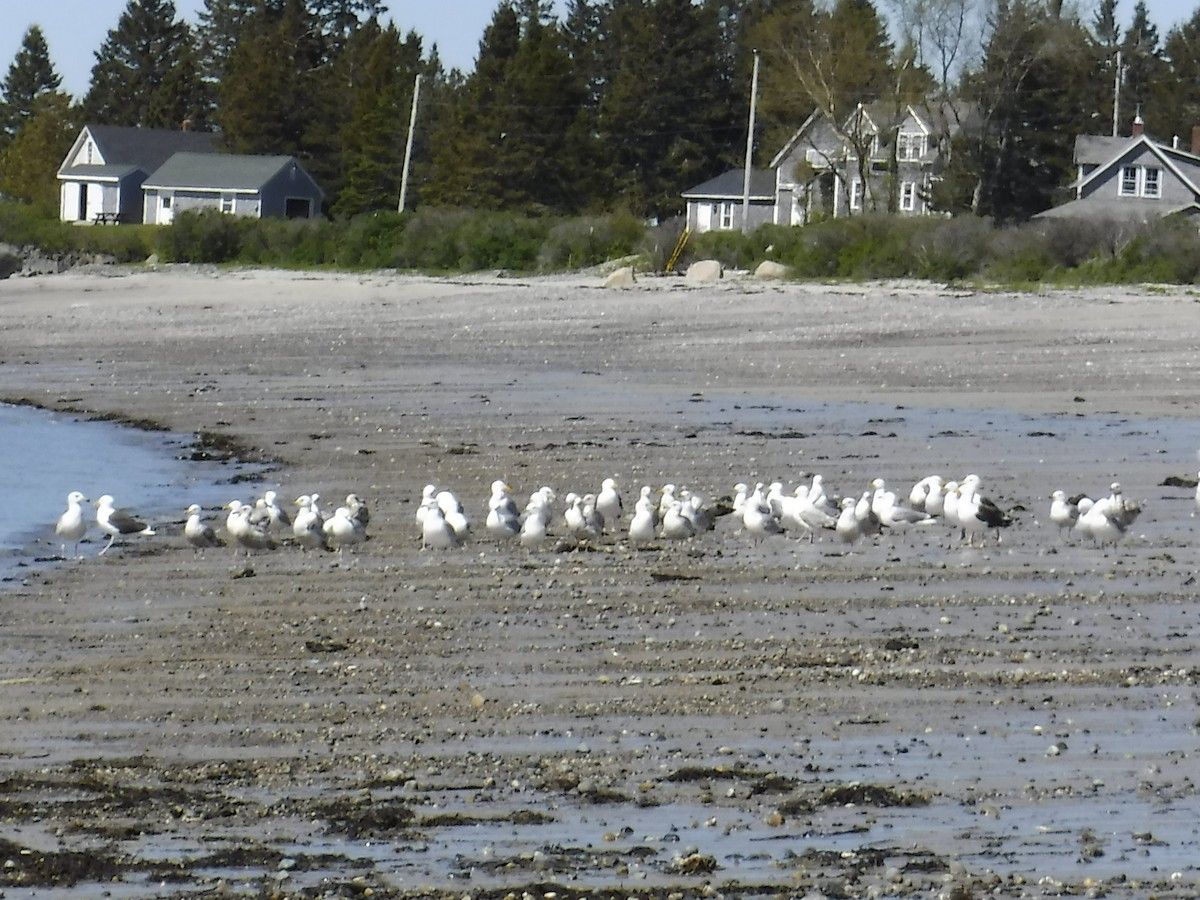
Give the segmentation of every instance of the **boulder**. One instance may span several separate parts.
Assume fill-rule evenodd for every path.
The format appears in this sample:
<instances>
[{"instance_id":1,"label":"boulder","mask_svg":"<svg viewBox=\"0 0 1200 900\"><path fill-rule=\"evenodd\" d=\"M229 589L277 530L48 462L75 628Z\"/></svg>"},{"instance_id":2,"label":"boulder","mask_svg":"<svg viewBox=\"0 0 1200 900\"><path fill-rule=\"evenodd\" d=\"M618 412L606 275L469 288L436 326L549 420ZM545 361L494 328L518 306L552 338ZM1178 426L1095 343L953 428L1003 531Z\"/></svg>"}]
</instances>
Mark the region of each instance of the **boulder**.
<instances>
[{"instance_id":1,"label":"boulder","mask_svg":"<svg viewBox=\"0 0 1200 900\"><path fill-rule=\"evenodd\" d=\"M633 267L625 266L614 271L605 278L603 287L608 288L628 288L634 286L635 282Z\"/></svg>"},{"instance_id":2,"label":"boulder","mask_svg":"<svg viewBox=\"0 0 1200 900\"><path fill-rule=\"evenodd\" d=\"M694 262L688 269L685 276L685 283L692 285L710 284L721 279L723 275L722 267L719 261L710 259Z\"/></svg>"},{"instance_id":3,"label":"boulder","mask_svg":"<svg viewBox=\"0 0 1200 900\"><path fill-rule=\"evenodd\" d=\"M769 260L760 263L753 273L753 278L757 280L782 280L787 278L789 271L788 267L780 263Z\"/></svg>"}]
</instances>

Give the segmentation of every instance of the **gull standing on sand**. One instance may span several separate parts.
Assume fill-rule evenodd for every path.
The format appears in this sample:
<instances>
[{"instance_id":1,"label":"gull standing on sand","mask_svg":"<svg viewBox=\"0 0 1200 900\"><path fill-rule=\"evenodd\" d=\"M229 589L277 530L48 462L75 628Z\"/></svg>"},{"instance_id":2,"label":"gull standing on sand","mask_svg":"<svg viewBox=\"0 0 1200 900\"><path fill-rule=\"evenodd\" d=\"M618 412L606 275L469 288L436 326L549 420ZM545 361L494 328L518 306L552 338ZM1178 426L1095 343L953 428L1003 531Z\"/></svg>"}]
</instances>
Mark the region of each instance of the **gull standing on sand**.
<instances>
[{"instance_id":1,"label":"gull standing on sand","mask_svg":"<svg viewBox=\"0 0 1200 900\"><path fill-rule=\"evenodd\" d=\"M88 500L80 491L73 491L67 495L67 508L58 519L56 525L56 534L65 541L73 542L75 558L79 558L78 545L86 533L88 527L81 504ZM66 556L64 543L62 547L62 556Z\"/></svg>"},{"instance_id":2,"label":"gull standing on sand","mask_svg":"<svg viewBox=\"0 0 1200 900\"><path fill-rule=\"evenodd\" d=\"M329 546L341 552L346 546L352 546L367 540L366 530L362 523L354 517L349 507L340 505L336 510L334 515L323 524L323 532Z\"/></svg>"},{"instance_id":3,"label":"gull standing on sand","mask_svg":"<svg viewBox=\"0 0 1200 900\"><path fill-rule=\"evenodd\" d=\"M513 490L502 479L492 482L491 495L488 502L488 512L484 527L489 534L501 540L511 540L519 535L521 527L517 506L511 495Z\"/></svg>"},{"instance_id":4,"label":"gull standing on sand","mask_svg":"<svg viewBox=\"0 0 1200 900\"><path fill-rule=\"evenodd\" d=\"M458 547L462 542L462 538L447 520L442 508L436 501L431 501L427 506L422 522L422 549L446 549Z\"/></svg>"},{"instance_id":5,"label":"gull standing on sand","mask_svg":"<svg viewBox=\"0 0 1200 900\"><path fill-rule=\"evenodd\" d=\"M187 509L188 518L184 527L184 537L193 548L200 549L222 546L221 541L210 526L201 520L202 508L196 504L192 504Z\"/></svg>"},{"instance_id":6,"label":"gull standing on sand","mask_svg":"<svg viewBox=\"0 0 1200 900\"><path fill-rule=\"evenodd\" d=\"M302 495L293 503L299 508L292 522L292 532L293 536L303 549L328 549L323 529L323 523L319 514L312 509L312 499L310 495Z\"/></svg>"},{"instance_id":7,"label":"gull standing on sand","mask_svg":"<svg viewBox=\"0 0 1200 900\"><path fill-rule=\"evenodd\" d=\"M156 533L143 521L135 517L126 510L115 508L113 495L104 494L95 504L97 511L97 525L109 535L109 541L98 555L104 555L112 546L117 536L138 535L152 536Z\"/></svg>"},{"instance_id":8,"label":"gull standing on sand","mask_svg":"<svg viewBox=\"0 0 1200 900\"><path fill-rule=\"evenodd\" d=\"M608 477L603 480L600 492L596 497L596 508L606 522L616 527L623 516L623 509L622 500L618 490L618 485L614 478Z\"/></svg>"}]
</instances>

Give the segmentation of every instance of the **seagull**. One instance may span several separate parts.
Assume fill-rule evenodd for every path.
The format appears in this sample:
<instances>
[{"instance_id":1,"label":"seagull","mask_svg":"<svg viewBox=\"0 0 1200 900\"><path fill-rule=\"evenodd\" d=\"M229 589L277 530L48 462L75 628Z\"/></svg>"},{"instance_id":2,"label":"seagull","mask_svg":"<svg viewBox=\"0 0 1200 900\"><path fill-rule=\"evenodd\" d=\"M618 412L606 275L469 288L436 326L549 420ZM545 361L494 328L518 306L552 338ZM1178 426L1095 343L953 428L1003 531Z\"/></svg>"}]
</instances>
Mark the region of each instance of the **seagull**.
<instances>
[{"instance_id":1,"label":"seagull","mask_svg":"<svg viewBox=\"0 0 1200 900\"><path fill-rule=\"evenodd\" d=\"M292 525L291 517L278 505L277 494L274 490L268 490L256 503L256 513L253 520L265 522L267 528L271 531L285 531L290 529Z\"/></svg>"},{"instance_id":2,"label":"seagull","mask_svg":"<svg viewBox=\"0 0 1200 900\"><path fill-rule=\"evenodd\" d=\"M80 491L71 491L67 497L67 508L61 515L57 521L55 530L57 535L63 539L62 554L65 558L65 541L73 541L75 558L79 558L78 547L79 541L85 536L88 527L81 504L88 500Z\"/></svg>"},{"instance_id":3,"label":"seagull","mask_svg":"<svg viewBox=\"0 0 1200 900\"><path fill-rule=\"evenodd\" d=\"M967 476L957 490L959 497L957 507L958 522L967 534L969 546L973 543L973 534L978 533L983 534L988 529L998 530L1012 525L1014 520L989 499L978 494L979 476L972 474Z\"/></svg>"},{"instance_id":4,"label":"seagull","mask_svg":"<svg viewBox=\"0 0 1200 900\"><path fill-rule=\"evenodd\" d=\"M516 504L513 500L511 494L512 489L502 480L495 480L492 485L492 493L488 503L489 508L485 526L488 533L502 540L509 540L517 537L522 529Z\"/></svg>"},{"instance_id":5,"label":"seagull","mask_svg":"<svg viewBox=\"0 0 1200 900\"><path fill-rule=\"evenodd\" d=\"M292 522L292 532L293 536L303 549L329 549L326 540L323 529L323 522L318 512L313 509L311 495L302 495L294 502L298 510Z\"/></svg>"},{"instance_id":6,"label":"seagull","mask_svg":"<svg viewBox=\"0 0 1200 900\"><path fill-rule=\"evenodd\" d=\"M657 524L657 508L648 497L649 488L643 488L643 493L635 505L635 510L628 529L629 541L635 545L651 543L655 540Z\"/></svg>"},{"instance_id":7,"label":"seagull","mask_svg":"<svg viewBox=\"0 0 1200 900\"><path fill-rule=\"evenodd\" d=\"M202 511L200 505L192 504L187 509L188 518L184 527L184 535L189 544L198 550L210 547L222 546L223 542L219 539L211 527L202 521L201 517Z\"/></svg>"},{"instance_id":8,"label":"seagull","mask_svg":"<svg viewBox=\"0 0 1200 900\"><path fill-rule=\"evenodd\" d=\"M438 490L434 484L426 484L423 489L422 496L417 508L415 519L417 525L421 527L430 503L434 503Z\"/></svg>"},{"instance_id":9,"label":"seagull","mask_svg":"<svg viewBox=\"0 0 1200 900\"><path fill-rule=\"evenodd\" d=\"M1061 532L1073 529L1081 513L1079 504L1084 498L1080 496L1067 499L1063 490L1054 490L1051 495L1051 502L1049 516L1051 521Z\"/></svg>"},{"instance_id":10,"label":"seagull","mask_svg":"<svg viewBox=\"0 0 1200 900\"><path fill-rule=\"evenodd\" d=\"M835 527L835 532L841 541L851 545L864 535L857 514L858 499L852 497L844 497L840 504L840 512Z\"/></svg>"},{"instance_id":11,"label":"seagull","mask_svg":"<svg viewBox=\"0 0 1200 900\"><path fill-rule=\"evenodd\" d=\"M662 520L661 529L662 538L666 540L687 540L695 535L696 530L690 519L683 514L683 502L677 499L668 509Z\"/></svg>"},{"instance_id":12,"label":"seagull","mask_svg":"<svg viewBox=\"0 0 1200 900\"><path fill-rule=\"evenodd\" d=\"M126 511L114 508L114 499L111 495L105 494L95 503L97 510L97 523L101 529L109 534L109 541L98 555L103 555L110 549L118 535L126 535L137 534L151 536L156 533L145 522L135 517Z\"/></svg>"},{"instance_id":13,"label":"seagull","mask_svg":"<svg viewBox=\"0 0 1200 900\"><path fill-rule=\"evenodd\" d=\"M615 524L621 520L623 513L623 509L621 497L618 491L618 485L614 478L609 477L604 479L599 493L596 498L596 509L603 517L605 521Z\"/></svg>"},{"instance_id":14,"label":"seagull","mask_svg":"<svg viewBox=\"0 0 1200 900\"><path fill-rule=\"evenodd\" d=\"M340 552L347 546L358 544L367 540L366 527L352 513L348 506L339 506L332 517L323 524L323 530L327 543Z\"/></svg>"},{"instance_id":15,"label":"seagull","mask_svg":"<svg viewBox=\"0 0 1200 900\"><path fill-rule=\"evenodd\" d=\"M470 522L456 496L448 490L442 490L437 492L434 498L436 504L440 510L445 521L454 531L460 541L470 537Z\"/></svg>"},{"instance_id":16,"label":"seagull","mask_svg":"<svg viewBox=\"0 0 1200 900\"><path fill-rule=\"evenodd\" d=\"M440 505L435 501L428 504L422 523L422 549L445 549L454 548L461 545L462 537L448 521Z\"/></svg>"},{"instance_id":17,"label":"seagull","mask_svg":"<svg viewBox=\"0 0 1200 900\"><path fill-rule=\"evenodd\" d=\"M349 493L345 499L345 505L348 509L352 518L359 523L365 529L370 520L370 513L367 503L354 493Z\"/></svg>"},{"instance_id":18,"label":"seagull","mask_svg":"<svg viewBox=\"0 0 1200 900\"><path fill-rule=\"evenodd\" d=\"M226 507L231 510L226 520L226 528L236 544L249 552L255 550L274 549L275 545L265 521L253 522L250 517L255 508L239 501L233 501Z\"/></svg>"}]
</instances>

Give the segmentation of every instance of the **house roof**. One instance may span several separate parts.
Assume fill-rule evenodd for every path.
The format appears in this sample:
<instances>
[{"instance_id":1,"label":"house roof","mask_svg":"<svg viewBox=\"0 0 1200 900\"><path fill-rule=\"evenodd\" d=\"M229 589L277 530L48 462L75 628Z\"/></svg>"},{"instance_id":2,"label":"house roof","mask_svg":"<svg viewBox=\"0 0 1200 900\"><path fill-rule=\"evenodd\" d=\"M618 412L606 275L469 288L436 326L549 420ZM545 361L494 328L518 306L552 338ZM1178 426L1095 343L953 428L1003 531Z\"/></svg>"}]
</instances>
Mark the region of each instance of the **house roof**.
<instances>
[{"instance_id":1,"label":"house roof","mask_svg":"<svg viewBox=\"0 0 1200 900\"><path fill-rule=\"evenodd\" d=\"M75 180L100 181L117 181L132 172L138 171L140 167L136 164L124 163L105 165L83 165L60 171L58 178L69 178Z\"/></svg>"},{"instance_id":2,"label":"house roof","mask_svg":"<svg viewBox=\"0 0 1200 900\"><path fill-rule=\"evenodd\" d=\"M1036 214L1033 218L1048 219L1086 218L1094 220L1135 223L1146 223L1172 215L1194 215L1200 208L1197 203L1187 203L1175 206L1164 206L1160 201L1136 198L1110 199L1076 199Z\"/></svg>"},{"instance_id":3,"label":"house roof","mask_svg":"<svg viewBox=\"0 0 1200 900\"><path fill-rule=\"evenodd\" d=\"M298 161L292 156L266 156L193 153L181 152L174 155L150 175L143 188L188 189L239 192L257 192L282 171L293 165L303 172ZM311 178L304 172L305 179L311 183Z\"/></svg>"},{"instance_id":4,"label":"house roof","mask_svg":"<svg viewBox=\"0 0 1200 900\"><path fill-rule=\"evenodd\" d=\"M1143 133L1132 137L1099 139L1093 144L1088 145L1089 150L1107 149L1109 155L1096 164L1096 168L1076 182L1074 187L1081 189L1090 182L1101 180L1125 157L1138 147L1143 147L1160 160L1196 197L1200 197L1200 180L1187 172L1184 168L1200 169L1200 158L1186 151L1159 143ZM1079 154L1080 138L1097 136L1078 136L1075 150Z\"/></svg>"},{"instance_id":5,"label":"house roof","mask_svg":"<svg viewBox=\"0 0 1200 900\"><path fill-rule=\"evenodd\" d=\"M686 191L681 195L686 199L740 199L744 197L744 189L745 169L731 169L720 175ZM750 194L752 199L763 200L774 200L775 192L775 173L771 170L752 169L751 173Z\"/></svg>"},{"instance_id":6,"label":"house roof","mask_svg":"<svg viewBox=\"0 0 1200 900\"><path fill-rule=\"evenodd\" d=\"M195 153L216 153L219 135L213 133L89 124L84 129L90 134L107 165L135 165L150 172L162 165L173 154L183 151Z\"/></svg>"}]
</instances>

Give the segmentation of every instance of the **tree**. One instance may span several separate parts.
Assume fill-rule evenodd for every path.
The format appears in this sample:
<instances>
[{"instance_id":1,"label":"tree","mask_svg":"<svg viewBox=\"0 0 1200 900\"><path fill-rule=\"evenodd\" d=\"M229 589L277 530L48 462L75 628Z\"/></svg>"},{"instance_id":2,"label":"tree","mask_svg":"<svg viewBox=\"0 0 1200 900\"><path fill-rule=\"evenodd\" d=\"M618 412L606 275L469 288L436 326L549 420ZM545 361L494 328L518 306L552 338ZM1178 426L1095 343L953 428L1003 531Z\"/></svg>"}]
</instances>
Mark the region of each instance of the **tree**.
<instances>
[{"instance_id":1,"label":"tree","mask_svg":"<svg viewBox=\"0 0 1200 900\"><path fill-rule=\"evenodd\" d=\"M417 74L425 72L421 57L421 38L411 31L403 40L393 24L382 30L375 23L362 29L347 43L346 54L357 55L356 40L362 40L364 61L352 87L351 115L344 129L343 146L344 183L332 208L335 214L349 216L364 212L394 207L398 198L414 82Z\"/></svg>"},{"instance_id":2,"label":"tree","mask_svg":"<svg viewBox=\"0 0 1200 900\"><path fill-rule=\"evenodd\" d=\"M0 85L0 147L5 146L22 131L25 125L34 113L39 99L58 90L62 79L54 70L44 36L39 26L33 25L25 33L21 47L9 68L6 77Z\"/></svg>"},{"instance_id":3,"label":"tree","mask_svg":"<svg viewBox=\"0 0 1200 900\"><path fill-rule=\"evenodd\" d=\"M1192 148L1193 129L1200 125L1200 7L1189 18L1170 30L1164 43L1161 56L1165 71L1152 86L1148 104L1154 112L1150 121L1152 132L1165 140L1172 136L1180 136L1185 148Z\"/></svg>"},{"instance_id":4,"label":"tree","mask_svg":"<svg viewBox=\"0 0 1200 900\"><path fill-rule=\"evenodd\" d=\"M1121 94L1121 109L1129 111L1128 115L1122 117L1128 121L1120 123L1123 131L1128 132L1128 123L1136 114L1153 114L1148 104L1153 86L1165 73L1159 54L1159 40L1157 28L1150 22L1148 10L1144 0L1139 0L1135 5L1133 19L1121 43L1123 72Z\"/></svg>"},{"instance_id":5,"label":"tree","mask_svg":"<svg viewBox=\"0 0 1200 900\"><path fill-rule=\"evenodd\" d=\"M745 137L746 96L734 96L729 73L722 68L721 26L713 4L696 5L687 0L613 0L605 17L602 66L607 82L600 106L598 129L604 160L604 173L612 199L636 212L661 219L682 212L681 191L740 161Z\"/></svg>"},{"instance_id":6,"label":"tree","mask_svg":"<svg viewBox=\"0 0 1200 900\"><path fill-rule=\"evenodd\" d=\"M54 91L40 94L34 102L32 113L21 130L0 154L0 192L9 197L32 204L49 217L57 215L59 188L56 175L58 166L69 150L79 130L76 112L66 94Z\"/></svg>"},{"instance_id":7,"label":"tree","mask_svg":"<svg viewBox=\"0 0 1200 900\"><path fill-rule=\"evenodd\" d=\"M1100 56L1082 24L1074 17L1055 14L1056 7L1037 0L1014 0L998 3L981 68L965 76L963 90L975 109L974 121L956 140L949 166L933 195L935 205L949 211L969 211L1003 221L1020 221L1051 206L1073 174L1073 147L1075 135L1095 130L1096 120L1105 121L1106 95Z\"/></svg>"},{"instance_id":8,"label":"tree","mask_svg":"<svg viewBox=\"0 0 1200 900\"><path fill-rule=\"evenodd\" d=\"M96 57L90 90L83 104L88 119L106 124L148 127L180 128L185 119L199 126L205 115L205 106L191 29L177 15L172 0L130 0L116 27L110 31Z\"/></svg>"},{"instance_id":9,"label":"tree","mask_svg":"<svg viewBox=\"0 0 1200 900\"><path fill-rule=\"evenodd\" d=\"M300 0L287 0L280 10L262 4L247 21L228 61L225 73L218 87L219 107L217 117L229 149L237 153L294 155L304 158L310 157L311 130L318 120L325 128L330 124L324 118L327 101L322 95L323 84L317 75L323 52L313 21Z\"/></svg>"}]
</instances>

